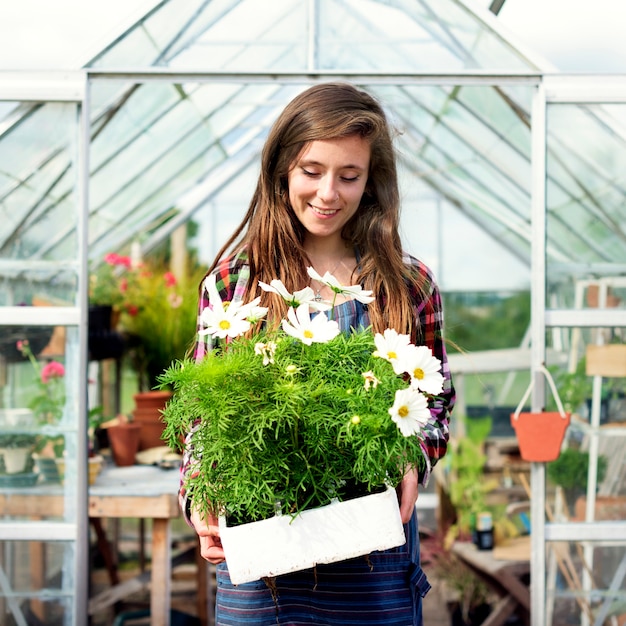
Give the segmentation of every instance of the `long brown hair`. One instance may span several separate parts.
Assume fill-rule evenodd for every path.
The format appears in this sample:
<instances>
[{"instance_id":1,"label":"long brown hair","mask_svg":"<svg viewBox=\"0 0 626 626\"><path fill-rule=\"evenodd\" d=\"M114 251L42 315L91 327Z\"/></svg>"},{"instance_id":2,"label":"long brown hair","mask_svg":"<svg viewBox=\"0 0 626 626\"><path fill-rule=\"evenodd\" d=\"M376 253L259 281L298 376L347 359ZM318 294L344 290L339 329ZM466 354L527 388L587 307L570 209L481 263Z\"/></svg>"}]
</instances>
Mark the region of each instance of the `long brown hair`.
<instances>
[{"instance_id":1,"label":"long brown hair","mask_svg":"<svg viewBox=\"0 0 626 626\"><path fill-rule=\"evenodd\" d=\"M213 271L228 249L234 252L245 249L250 269L246 299L261 294L263 305L271 307L268 320L275 322L285 315L286 304L279 297L257 290L258 279L268 283L276 277L292 292L309 284L306 268L310 263L303 247L305 231L288 203L288 173L302 151L312 141L357 135L368 140L371 150L368 181L358 210L342 231L343 239L359 251L360 259L351 281L373 291L378 299L369 306L370 320L375 331L381 332L388 327L414 335L416 327L407 281L415 281L403 259L399 229L399 195L395 156L389 125L381 105L369 94L348 83L324 83L312 86L295 97L286 107L273 125L262 151L260 175L246 215L235 231L219 252L209 270Z\"/></svg>"}]
</instances>

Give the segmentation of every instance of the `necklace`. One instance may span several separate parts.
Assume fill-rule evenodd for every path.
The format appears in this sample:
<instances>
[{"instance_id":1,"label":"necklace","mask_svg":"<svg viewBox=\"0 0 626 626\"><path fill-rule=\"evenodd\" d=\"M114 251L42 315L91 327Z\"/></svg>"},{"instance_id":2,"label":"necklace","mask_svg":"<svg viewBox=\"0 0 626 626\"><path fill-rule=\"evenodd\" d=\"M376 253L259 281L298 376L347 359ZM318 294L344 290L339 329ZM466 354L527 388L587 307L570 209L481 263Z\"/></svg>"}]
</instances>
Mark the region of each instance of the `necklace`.
<instances>
[{"instance_id":1,"label":"necklace","mask_svg":"<svg viewBox=\"0 0 626 626\"><path fill-rule=\"evenodd\" d=\"M322 301L321 291L322 285L315 290L314 301L318 302ZM334 275L334 273L343 262L344 258L345 257L341 257L334 267L328 272L332 275ZM319 281L315 281L318 282L319 285Z\"/></svg>"}]
</instances>

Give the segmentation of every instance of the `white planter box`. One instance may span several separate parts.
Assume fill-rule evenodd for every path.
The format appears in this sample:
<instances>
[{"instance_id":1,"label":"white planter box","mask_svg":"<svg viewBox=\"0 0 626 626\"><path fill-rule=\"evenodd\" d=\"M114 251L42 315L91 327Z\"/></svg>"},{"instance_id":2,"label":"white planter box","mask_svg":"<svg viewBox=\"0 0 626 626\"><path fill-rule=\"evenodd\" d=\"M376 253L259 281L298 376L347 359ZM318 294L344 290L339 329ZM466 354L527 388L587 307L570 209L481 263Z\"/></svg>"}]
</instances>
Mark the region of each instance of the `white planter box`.
<instances>
[{"instance_id":1,"label":"white planter box","mask_svg":"<svg viewBox=\"0 0 626 626\"><path fill-rule=\"evenodd\" d=\"M309 568L319 563L331 563L402 545L406 542L395 489L389 487L386 491L305 511L295 518L285 515L243 525L228 527L223 516L219 521L221 538L231 579L234 585Z\"/></svg>"}]
</instances>

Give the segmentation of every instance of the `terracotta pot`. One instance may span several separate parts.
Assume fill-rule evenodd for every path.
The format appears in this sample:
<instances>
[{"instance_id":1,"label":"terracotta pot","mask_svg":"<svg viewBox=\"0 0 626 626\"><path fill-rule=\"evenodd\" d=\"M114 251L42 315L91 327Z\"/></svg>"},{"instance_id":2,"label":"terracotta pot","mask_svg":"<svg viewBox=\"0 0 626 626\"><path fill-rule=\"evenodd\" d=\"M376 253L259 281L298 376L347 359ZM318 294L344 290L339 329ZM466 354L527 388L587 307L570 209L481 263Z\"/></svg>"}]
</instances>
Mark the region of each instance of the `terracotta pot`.
<instances>
[{"instance_id":1,"label":"terracotta pot","mask_svg":"<svg viewBox=\"0 0 626 626\"><path fill-rule=\"evenodd\" d=\"M109 444L115 465L121 467L130 466L135 464L135 456L139 448L142 425L136 421L108 427L107 430Z\"/></svg>"},{"instance_id":2,"label":"terracotta pot","mask_svg":"<svg viewBox=\"0 0 626 626\"><path fill-rule=\"evenodd\" d=\"M172 393L168 391L150 391L139 393L134 395L135 404L136 408L133 412L133 422L141 424L139 443L139 450L143 450L155 447L163 446L164 442L161 438L164 427L164 423L162 419L162 411L165 407L166 403L171 397Z\"/></svg>"},{"instance_id":3,"label":"terracotta pot","mask_svg":"<svg viewBox=\"0 0 626 626\"><path fill-rule=\"evenodd\" d=\"M531 462L548 462L556 460L559 456L565 433L570 422L570 413L548 412L541 412L537 413L511 413L511 424L515 431L522 459Z\"/></svg>"},{"instance_id":4,"label":"terracotta pot","mask_svg":"<svg viewBox=\"0 0 626 626\"><path fill-rule=\"evenodd\" d=\"M563 440L570 421L570 413L565 412L553 379L549 371L542 365L537 370L545 376L557 405L558 412L529 412L523 413L521 410L530 395L534 382L534 376L531 376L531 381L516 409L511 415L511 424L516 434L522 459L531 462L548 462L556 460L559 456Z\"/></svg>"}]
</instances>

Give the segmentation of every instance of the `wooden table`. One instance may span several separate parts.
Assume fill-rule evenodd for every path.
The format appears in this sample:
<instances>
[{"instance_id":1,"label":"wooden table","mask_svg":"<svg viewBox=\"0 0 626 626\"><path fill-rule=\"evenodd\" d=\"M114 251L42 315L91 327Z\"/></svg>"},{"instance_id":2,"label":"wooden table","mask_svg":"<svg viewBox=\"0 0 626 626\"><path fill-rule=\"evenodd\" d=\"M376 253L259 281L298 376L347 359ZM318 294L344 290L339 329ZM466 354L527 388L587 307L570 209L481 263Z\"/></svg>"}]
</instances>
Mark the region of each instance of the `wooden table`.
<instances>
[{"instance_id":1,"label":"wooden table","mask_svg":"<svg viewBox=\"0 0 626 626\"><path fill-rule=\"evenodd\" d=\"M150 599L151 626L168 626L170 619L171 587L171 542L170 521L180 515L177 497L179 474L177 470L164 470L154 466L135 465L127 467L110 467L103 470L89 490L89 518L123 518L152 519ZM102 602L109 600L109 605L116 596L114 587L89 601L89 614L95 614Z\"/></svg>"},{"instance_id":2,"label":"wooden table","mask_svg":"<svg viewBox=\"0 0 626 626\"><path fill-rule=\"evenodd\" d=\"M171 542L170 521L180 515L177 499L179 476L178 470L166 470L153 466L134 465L129 467L105 467L89 490L89 517L93 519L102 518L131 518L152 520L152 561L150 577L150 613L152 626L168 626L170 621L171 589ZM38 517L63 517L64 505L63 488L57 484L42 484L21 489L4 490L0 495L0 505L7 515ZM94 614L98 607L107 606L121 598L114 587L89 601L89 613Z\"/></svg>"},{"instance_id":3,"label":"wooden table","mask_svg":"<svg viewBox=\"0 0 626 626\"><path fill-rule=\"evenodd\" d=\"M495 559L493 550L478 550L473 543L465 542L456 542L452 548L453 553L488 585L488 587L498 595L499 600L482 626L502 626L517 609L521 609L522 616L529 624L530 606L530 594L528 581L530 574L530 562L528 558L503 559ZM526 537L522 541L530 538Z\"/></svg>"}]
</instances>

